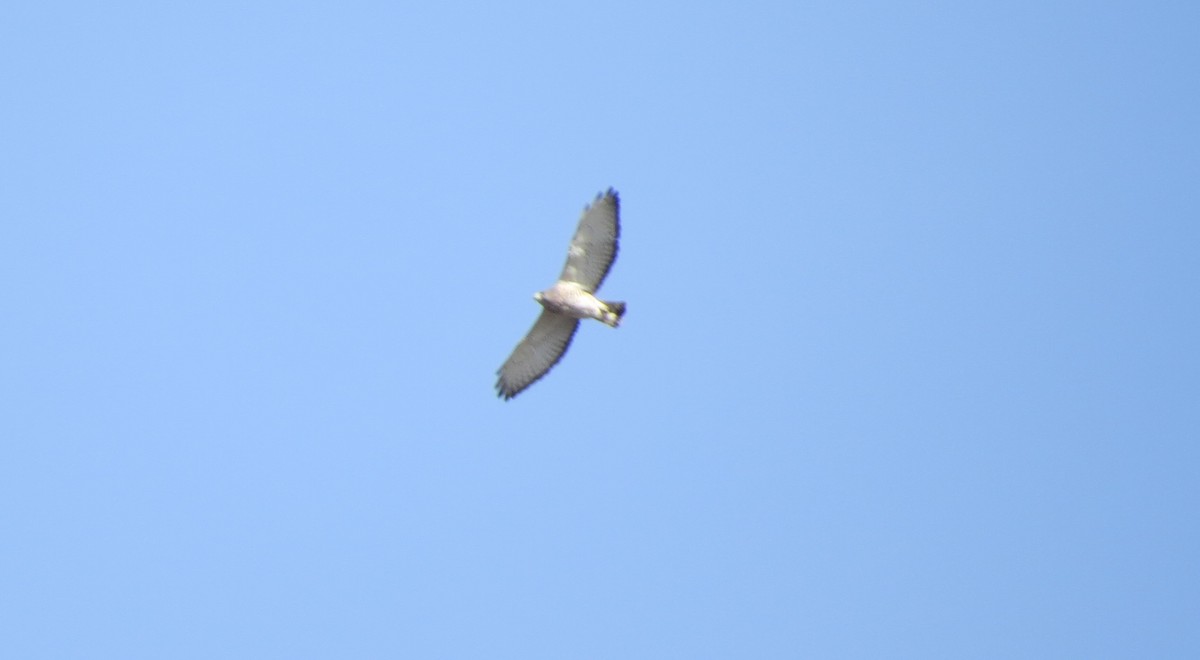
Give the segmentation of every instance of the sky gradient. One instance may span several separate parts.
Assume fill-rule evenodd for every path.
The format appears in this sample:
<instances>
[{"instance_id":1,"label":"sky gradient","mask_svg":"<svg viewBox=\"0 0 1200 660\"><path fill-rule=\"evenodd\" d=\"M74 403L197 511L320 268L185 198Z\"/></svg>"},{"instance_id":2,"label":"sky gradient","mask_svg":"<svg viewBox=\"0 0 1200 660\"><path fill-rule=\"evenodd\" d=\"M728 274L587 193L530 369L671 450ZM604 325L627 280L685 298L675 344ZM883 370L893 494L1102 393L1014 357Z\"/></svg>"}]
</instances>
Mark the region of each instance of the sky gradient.
<instances>
[{"instance_id":1,"label":"sky gradient","mask_svg":"<svg viewBox=\"0 0 1200 660\"><path fill-rule=\"evenodd\" d=\"M833 3L439 3L62 3L18 3L0 14L0 486L0 627L11 658L1200 658L1200 334L1197 330L1200 239L1200 4L1179 2ZM564 362L513 402L496 400L493 374L539 313L531 295L556 279L580 210L609 185L622 193L622 251L601 295L630 304L619 330L585 322Z\"/></svg>"}]
</instances>

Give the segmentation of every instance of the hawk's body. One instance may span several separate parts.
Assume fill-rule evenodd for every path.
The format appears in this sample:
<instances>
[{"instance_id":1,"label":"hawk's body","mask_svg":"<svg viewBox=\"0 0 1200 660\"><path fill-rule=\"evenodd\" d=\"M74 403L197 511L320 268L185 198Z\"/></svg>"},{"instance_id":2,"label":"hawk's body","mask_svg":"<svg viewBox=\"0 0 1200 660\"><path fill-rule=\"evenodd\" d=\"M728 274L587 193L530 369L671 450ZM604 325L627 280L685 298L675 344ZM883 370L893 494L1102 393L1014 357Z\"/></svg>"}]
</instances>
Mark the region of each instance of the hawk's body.
<instances>
[{"instance_id":1,"label":"hawk's body","mask_svg":"<svg viewBox=\"0 0 1200 660\"><path fill-rule=\"evenodd\" d=\"M624 308L623 303L605 303L577 283L560 281L546 291L536 293L534 297L547 311L578 319L593 318L616 328ZM612 308L618 306L622 310L619 312Z\"/></svg>"},{"instance_id":2,"label":"hawk's body","mask_svg":"<svg viewBox=\"0 0 1200 660\"><path fill-rule=\"evenodd\" d=\"M625 302L604 302L594 295L610 269L617 255L619 232L619 195L611 188L603 195L599 195L593 204L585 209L569 248L567 261L559 280L547 290L534 294L534 298L543 306L543 311L530 331L499 370L496 388L499 396L509 400L546 374L565 354L581 319L594 318L612 327L617 327L625 310Z\"/></svg>"}]
</instances>

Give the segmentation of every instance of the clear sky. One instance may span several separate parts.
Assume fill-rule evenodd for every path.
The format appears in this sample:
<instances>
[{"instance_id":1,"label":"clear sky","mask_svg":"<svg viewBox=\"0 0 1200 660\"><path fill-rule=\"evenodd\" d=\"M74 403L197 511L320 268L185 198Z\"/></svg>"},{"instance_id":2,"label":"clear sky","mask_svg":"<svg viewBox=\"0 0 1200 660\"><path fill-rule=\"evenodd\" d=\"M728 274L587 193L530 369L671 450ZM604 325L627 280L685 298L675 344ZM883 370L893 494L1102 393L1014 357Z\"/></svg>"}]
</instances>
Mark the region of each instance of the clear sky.
<instances>
[{"instance_id":1,"label":"clear sky","mask_svg":"<svg viewBox=\"0 0 1200 660\"><path fill-rule=\"evenodd\" d=\"M0 621L6 658L1200 658L1200 4L1189 2L814 3L754 3L70 3L13 2L0 12ZM610 185L623 195L623 244L602 294L630 305L622 328L585 323L564 362L511 403L494 397L494 372L540 312L531 295L556 279L582 206Z\"/></svg>"}]
</instances>

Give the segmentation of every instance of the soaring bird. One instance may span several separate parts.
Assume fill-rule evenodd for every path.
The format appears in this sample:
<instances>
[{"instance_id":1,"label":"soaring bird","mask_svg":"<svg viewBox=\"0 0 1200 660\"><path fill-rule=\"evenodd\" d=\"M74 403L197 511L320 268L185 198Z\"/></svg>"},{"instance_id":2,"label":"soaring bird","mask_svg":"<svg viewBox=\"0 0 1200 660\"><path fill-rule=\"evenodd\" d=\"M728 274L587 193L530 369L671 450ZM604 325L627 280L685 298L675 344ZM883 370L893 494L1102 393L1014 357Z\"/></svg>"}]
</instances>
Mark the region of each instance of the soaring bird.
<instances>
[{"instance_id":1,"label":"soaring bird","mask_svg":"<svg viewBox=\"0 0 1200 660\"><path fill-rule=\"evenodd\" d=\"M595 294L608 273L617 256L619 233L619 197L616 191L611 188L598 196L592 204L584 209L574 236L570 243L566 263L558 281L549 288L532 296L544 308L536 322L498 371L497 394L507 400L514 397L546 374L565 354L582 319L590 318L598 320L613 328L618 326L626 310L626 303L600 300Z\"/></svg>"}]
</instances>

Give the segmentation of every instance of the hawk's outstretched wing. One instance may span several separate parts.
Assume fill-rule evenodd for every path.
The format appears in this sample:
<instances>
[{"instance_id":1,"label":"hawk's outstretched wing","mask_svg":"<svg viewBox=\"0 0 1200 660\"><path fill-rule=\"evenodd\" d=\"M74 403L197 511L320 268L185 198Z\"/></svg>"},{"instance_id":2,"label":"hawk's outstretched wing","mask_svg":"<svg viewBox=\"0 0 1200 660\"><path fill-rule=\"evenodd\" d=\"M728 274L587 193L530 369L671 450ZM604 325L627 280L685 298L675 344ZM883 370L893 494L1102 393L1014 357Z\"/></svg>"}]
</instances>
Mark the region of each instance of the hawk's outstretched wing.
<instances>
[{"instance_id":1,"label":"hawk's outstretched wing","mask_svg":"<svg viewBox=\"0 0 1200 660\"><path fill-rule=\"evenodd\" d=\"M579 325L578 319L544 310L529 332L498 371L497 394L507 400L515 396L547 373L564 355Z\"/></svg>"},{"instance_id":2,"label":"hawk's outstretched wing","mask_svg":"<svg viewBox=\"0 0 1200 660\"><path fill-rule=\"evenodd\" d=\"M570 244L567 261L559 280L578 283L591 293L597 291L617 256L619 233L619 198L617 192L610 188L606 193L597 196L595 202L584 210L576 232Z\"/></svg>"}]
</instances>

